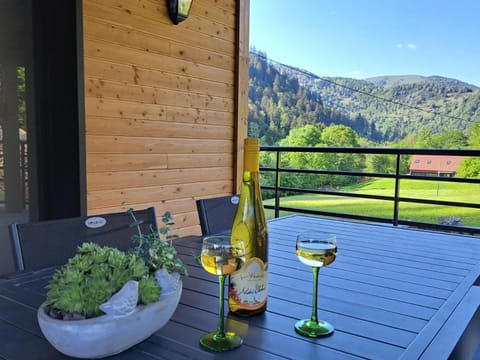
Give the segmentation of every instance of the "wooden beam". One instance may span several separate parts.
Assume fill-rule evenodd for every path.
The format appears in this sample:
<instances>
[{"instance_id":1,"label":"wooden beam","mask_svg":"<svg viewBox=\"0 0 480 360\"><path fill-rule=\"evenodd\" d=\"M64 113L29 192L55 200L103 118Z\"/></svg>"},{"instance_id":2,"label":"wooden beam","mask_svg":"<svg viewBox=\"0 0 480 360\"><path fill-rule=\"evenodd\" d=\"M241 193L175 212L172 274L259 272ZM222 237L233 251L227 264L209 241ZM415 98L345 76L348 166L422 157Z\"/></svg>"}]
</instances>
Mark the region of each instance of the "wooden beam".
<instances>
[{"instance_id":1,"label":"wooden beam","mask_svg":"<svg viewBox=\"0 0 480 360\"><path fill-rule=\"evenodd\" d=\"M244 140L247 136L248 130L248 90L249 68L249 24L250 0L237 0L236 4L237 8L237 16L236 69L235 76L236 88L235 101L236 105L235 116L235 136L234 143L236 155L234 157L235 161L233 170L234 172L234 192L239 193L242 181L243 165L243 144Z\"/></svg>"}]
</instances>

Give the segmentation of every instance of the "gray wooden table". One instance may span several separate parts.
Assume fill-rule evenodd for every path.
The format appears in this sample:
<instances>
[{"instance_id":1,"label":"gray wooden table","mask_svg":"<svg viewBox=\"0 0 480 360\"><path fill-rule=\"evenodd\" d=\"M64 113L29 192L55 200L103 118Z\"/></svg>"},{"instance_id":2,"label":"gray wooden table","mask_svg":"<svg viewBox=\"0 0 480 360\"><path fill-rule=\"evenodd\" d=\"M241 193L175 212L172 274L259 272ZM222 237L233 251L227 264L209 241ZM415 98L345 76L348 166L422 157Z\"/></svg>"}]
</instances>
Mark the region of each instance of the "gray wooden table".
<instances>
[{"instance_id":1,"label":"gray wooden table","mask_svg":"<svg viewBox=\"0 0 480 360\"><path fill-rule=\"evenodd\" d=\"M470 359L480 336L468 337L478 331L480 292L475 284L480 274L480 238L380 225L294 215L270 221L269 264L269 292L268 309L265 314L247 319L228 315L226 321L227 327L241 334L244 339L244 346L225 354L215 354L201 350L197 341L204 332L215 330L218 311L218 287L216 277L208 274L196 263L192 255L199 253L201 238L187 237L176 241L176 247L189 269L190 275L183 279L183 291L180 303L171 321L154 336L111 359L323 359L446 359L453 352L452 357ZM65 359L43 337L36 321L36 309L45 299L45 285L54 270L47 269L33 273L17 274L9 279L0 280L0 359ZM302 337L295 333L293 326L298 319L309 317L311 312L312 282L311 269L299 262L294 253L296 233L309 229L336 232L338 241L338 256L334 263L320 271L319 284L319 317L332 323L336 329L332 336L315 339ZM455 347L459 340L462 345Z\"/></svg>"}]
</instances>

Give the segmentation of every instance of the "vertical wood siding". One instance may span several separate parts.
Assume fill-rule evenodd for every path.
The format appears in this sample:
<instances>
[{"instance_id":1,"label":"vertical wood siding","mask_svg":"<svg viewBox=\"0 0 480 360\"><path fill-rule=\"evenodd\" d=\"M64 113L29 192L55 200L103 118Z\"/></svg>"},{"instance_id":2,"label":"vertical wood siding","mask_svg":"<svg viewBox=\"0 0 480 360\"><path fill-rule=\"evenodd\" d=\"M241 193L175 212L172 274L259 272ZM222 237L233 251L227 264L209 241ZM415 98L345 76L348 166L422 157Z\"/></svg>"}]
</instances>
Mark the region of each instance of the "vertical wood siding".
<instances>
[{"instance_id":1,"label":"vertical wood siding","mask_svg":"<svg viewBox=\"0 0 480 360\"><path fill-rule=\"evenodd\" d=\"M241 5L234 0L194 0L190 17L175 27L169 19L165 0L83 0L83 32L87 185L87 205L89 214L155 206L159 217L167 209L174 213L176 234L200 234L195 203L197 198L229 194L236 192L236 178L238 174L237 151L246 134L246 119L248 80L248 1ZM240 28L244 35L237 33Z\"/></svg>"}]
</instances>

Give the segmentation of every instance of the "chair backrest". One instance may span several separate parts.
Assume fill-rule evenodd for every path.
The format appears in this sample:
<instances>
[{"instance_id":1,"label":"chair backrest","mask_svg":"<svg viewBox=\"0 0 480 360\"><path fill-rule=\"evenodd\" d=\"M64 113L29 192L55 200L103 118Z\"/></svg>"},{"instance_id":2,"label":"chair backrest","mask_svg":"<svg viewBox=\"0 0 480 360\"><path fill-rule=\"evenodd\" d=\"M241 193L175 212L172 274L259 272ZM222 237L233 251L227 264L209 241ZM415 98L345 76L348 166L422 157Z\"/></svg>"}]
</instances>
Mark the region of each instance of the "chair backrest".
<instances>
[{"instance_id":1,"label":"chair backrest","mask_svg":"<svg viewBox=\"0 0 480 360\"><path fill-rule=\"evenodd\" d=\"M196 201L200 224L203 236L228 232L230 231L237 206L239 198L238 195L227 195L229 196L224 196L212 198L200 199Z\"/></svg>"},{"instance_id":2,"label":"chair backrest","mask_svg":"<svg viewBox=\"0 0 480 360\"><path fill-rule=\"evenodd\" d=\"M69 218L20 224L14 223L9 226L13 254L15 259L17 270L34 270L46 267L65 264L70 257L74 256L79 245L85 242L93 242L103 246L109 246L124 250L134 246L132 236L138 234L137 223L143 233L147 234L152 231L158 231L156 216L154 206L146 209L134 210L135 222L131 214L126 212L105 214L83 217Z\"/></svg>"}]
</instances>

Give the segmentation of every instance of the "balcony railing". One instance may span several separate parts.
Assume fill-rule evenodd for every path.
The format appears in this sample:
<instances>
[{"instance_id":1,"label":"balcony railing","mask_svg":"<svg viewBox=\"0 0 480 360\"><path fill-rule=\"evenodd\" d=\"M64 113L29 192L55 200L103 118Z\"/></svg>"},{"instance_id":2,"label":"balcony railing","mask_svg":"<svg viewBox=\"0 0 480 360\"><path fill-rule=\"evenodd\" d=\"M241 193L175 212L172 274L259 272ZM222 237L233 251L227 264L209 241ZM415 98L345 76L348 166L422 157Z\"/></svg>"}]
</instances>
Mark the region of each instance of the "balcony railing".
<instances>
[{"instance_id":1,"label":"balcony railing","mask_svg":"<svg viewBox=\"0 0 480 360\"><path fill-rule=\"evenodd\" d=\"M265 175L270 174L269 178L274 179L266 183L262 177L262 191L273 196L263 196L266 201L265 208L273 210L275 217L279 217L281 211L293 213L303 213L385 223L389 223L395 226L401 225L412 226L420 228L480 234L480 204L473 201L452 201L401 196L401 181L406 180L419 180L438 184L445 182L464 184L480 184L480 178L468 178L418 175L401 172L401 165L402 157L417 155L480 157L480 150L389 148L354 148L332 147L297 147L261 146L261 152L273 153L275 160L273 166L261 166L260 171ZM391 172L382 172L350 171L331 169L293 168L282 165L282 156L288 153L341 154L365 154L362 156L388 155L394 158L395 170ZM378 201L386 201L391 203L391 215L383 216L375 216L343 213L307 208L287 206L281 205L293 194L320 194L331 197L367 199ZM392 195L371 194L345 191L335 187L325 187L311 188L282 186L282 176L289 173L330 176L334 177L339 175L356 178L352 181L383 178L393 179ZM461 223L457 225L427 222L410 219L402 218L399 204L416 204L456 208L468 208L474 212L479 211L479 224L465 225ZM269 205L267 198L274 198L274 205Z\"/></svg>"}]
</instances>

